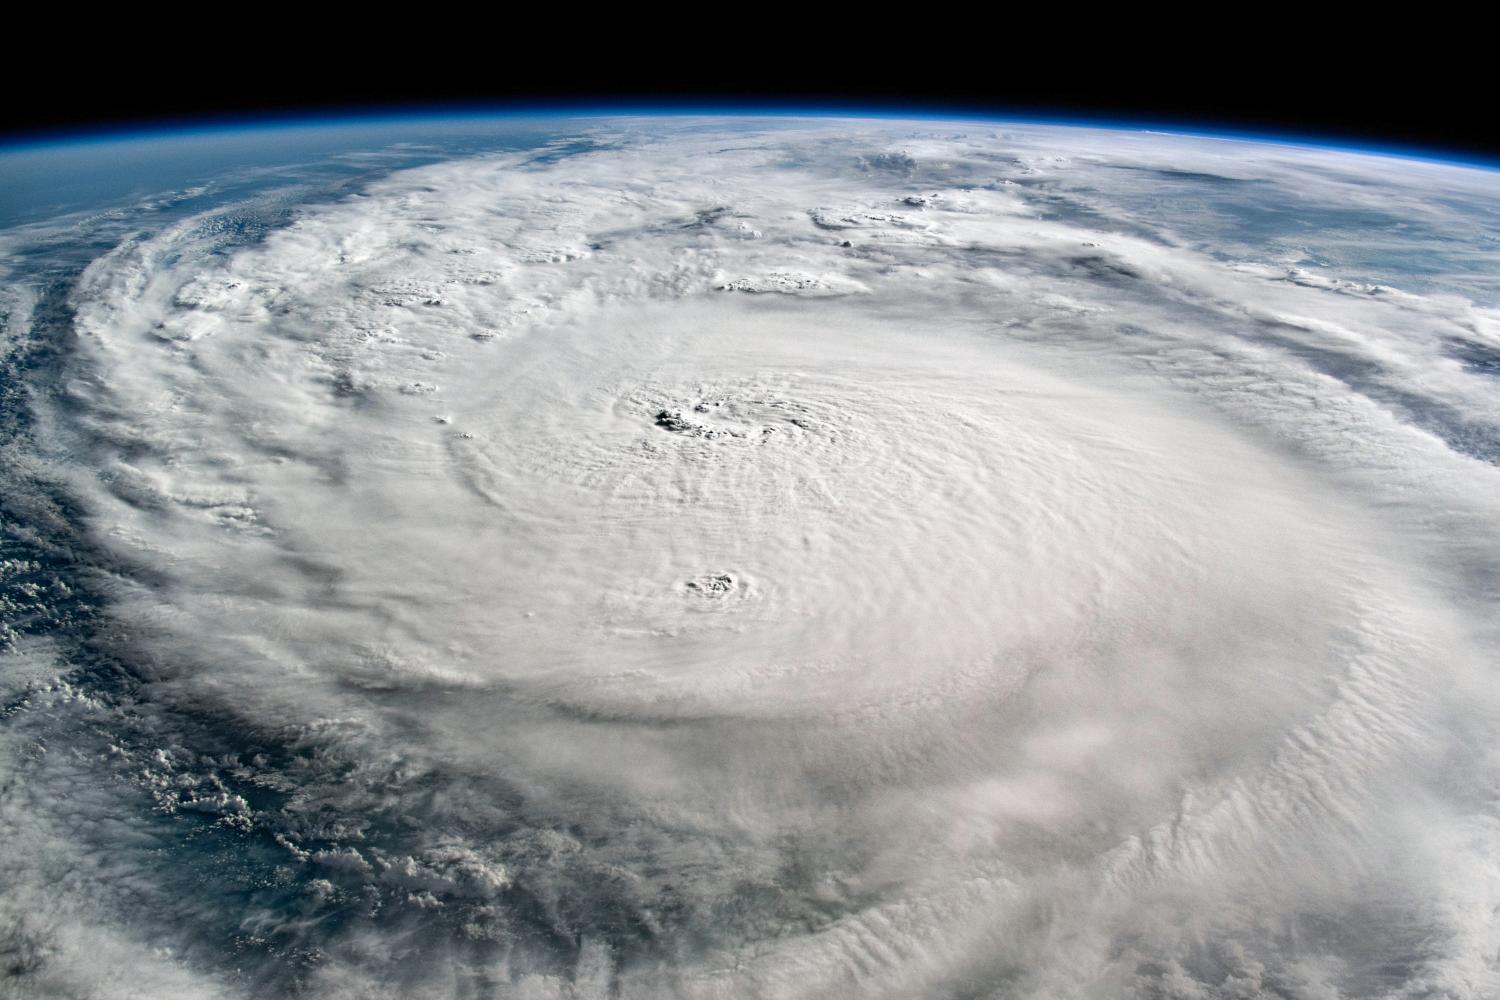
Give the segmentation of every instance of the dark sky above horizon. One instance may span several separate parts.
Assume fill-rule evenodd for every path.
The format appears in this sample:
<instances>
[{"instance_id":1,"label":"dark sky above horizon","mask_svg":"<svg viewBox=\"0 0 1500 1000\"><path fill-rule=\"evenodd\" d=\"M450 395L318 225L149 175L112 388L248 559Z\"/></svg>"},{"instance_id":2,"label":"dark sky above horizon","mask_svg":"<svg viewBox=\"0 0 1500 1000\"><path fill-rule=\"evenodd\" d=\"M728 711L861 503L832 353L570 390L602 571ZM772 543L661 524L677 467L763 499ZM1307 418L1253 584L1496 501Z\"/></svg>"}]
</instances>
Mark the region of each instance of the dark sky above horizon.
<instances>
[{"instance_id":1,"label":"dark sky above horizon","mask_svg":"<svg viewBox=\"0 0 1500 1000\"><path fill-rule=\"evenodd\" d=\"M1305 27L1274 29L1197 27L1198 37L1163 31L1153 50L1121 36L1078 42L1013 28L1006 34L917 17L906 23L876 19L865 35L844 27L831 34L813 22L761 18L727 32L687 22L646 46L599 26L589 38L518 22L505 34L440 26L432 39L402 32L375 42L356 36L321 38L304 26L274 26L275 40L158 39L140 55L99 28L99 40L71 44L66 72L43 78L19 60L1 68L0 142L42 134L184 124L210 119L424 110L431 107L636 107L833 108L1123 121L1308 137L1500 160L1500 122L1485 104L1488 60L1464 50L1472 33L1450 25L1438 41L1420 38L1421 26L1371 41L1344 34L1329 43Z\"/></svg>"}]
</instances>

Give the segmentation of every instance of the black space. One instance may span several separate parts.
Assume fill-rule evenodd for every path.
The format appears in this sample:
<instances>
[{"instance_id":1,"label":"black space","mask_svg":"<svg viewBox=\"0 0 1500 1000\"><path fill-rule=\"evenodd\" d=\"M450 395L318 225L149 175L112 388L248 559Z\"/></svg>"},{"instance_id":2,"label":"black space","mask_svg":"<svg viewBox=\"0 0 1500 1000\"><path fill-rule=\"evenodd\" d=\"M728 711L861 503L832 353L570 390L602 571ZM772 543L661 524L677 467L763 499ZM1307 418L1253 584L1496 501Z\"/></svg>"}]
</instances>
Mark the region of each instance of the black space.
<instances>
[{"instance_id":1,"label":"black space","mask_svg":"<svg viewBox=\"0 0 1500 1000\"><path fill-rule=\"evenodd\" d=\"M1473 28L1450 24L1435 35L1407 28L1315 39L1306 27L1217 25L1193 37L1174 32L1149 51L1123 36L1062 44L1047 37L1087 15L1061 8L1056 22L1002 30L955 18L887 17L874 31L831 33L825 24L745 18L754 25L687 27L647 44L608 37L621 21L595 27L587 42L572 40L555 25L391 27L375 42L280 28L250 32L246 43L198 39L116 43L104 34L69 48L66 68L43 74L14 59L0 74L9 97L0 108L0 138L21 140L86 131L193 124L204 120L420 110L433 107L503 107L818 109L1111 120L1193 129L1273 133L1500 160L1500 116L1493 112L1492 57L1471 50L1489 36Z\"/></svg>"}]
</instances>

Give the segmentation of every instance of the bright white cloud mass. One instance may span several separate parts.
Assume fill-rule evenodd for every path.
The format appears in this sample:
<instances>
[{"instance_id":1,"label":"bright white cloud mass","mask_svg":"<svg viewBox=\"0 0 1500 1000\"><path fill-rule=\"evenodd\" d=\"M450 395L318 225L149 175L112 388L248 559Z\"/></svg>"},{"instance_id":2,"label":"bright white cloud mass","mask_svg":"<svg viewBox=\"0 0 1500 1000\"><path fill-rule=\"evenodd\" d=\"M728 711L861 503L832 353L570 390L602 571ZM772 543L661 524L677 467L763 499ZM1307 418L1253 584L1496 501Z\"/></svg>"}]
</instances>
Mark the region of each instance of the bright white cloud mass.
<instances>
[{"instance_id":1,"label":"bright white cloud mass","mask_svg":"<svg viewBox=\"0 0 1500 1000\"><path fill-rule=\"evenodd\" d=\"M18 225L0 234L5 283L3 640L0 695L0 995L22 997L1206 998L1489 997L1500 995L1500 615L1500 174L1326 149L1079 129L931 123L672 119L558 123L539 145L398 160L337 187L214 188Z\"/></svg>"}]
</instances>

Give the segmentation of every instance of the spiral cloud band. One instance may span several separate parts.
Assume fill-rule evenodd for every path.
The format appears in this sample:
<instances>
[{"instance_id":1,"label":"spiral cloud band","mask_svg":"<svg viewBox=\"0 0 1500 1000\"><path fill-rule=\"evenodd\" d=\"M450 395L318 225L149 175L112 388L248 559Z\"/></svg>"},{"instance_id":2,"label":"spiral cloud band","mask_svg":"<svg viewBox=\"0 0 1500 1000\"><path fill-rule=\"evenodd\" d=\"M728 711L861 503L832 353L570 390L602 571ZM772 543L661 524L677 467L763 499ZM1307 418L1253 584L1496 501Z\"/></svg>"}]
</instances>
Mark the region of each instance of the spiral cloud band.
<instances>
[{"instance_id":1,"label":"spiral cloud band","mask_svg":"<svg viewBox=\"0 0 1500 1000\"><path fill-rule=\"evenodd\" d=\"M248 233L256 197L193 210L23 225L6 232L7 520L20 554L6 560L0 952L14 996L659 997L1484 997L1500 991L1500 751L1495 658L1500 539L1500 180L1484 170L1322 149L1065 128L814 121L611 120L572 124L548 143L406 164L332 193L293 197L274 223Z\"/></svg>"}]
</instances>

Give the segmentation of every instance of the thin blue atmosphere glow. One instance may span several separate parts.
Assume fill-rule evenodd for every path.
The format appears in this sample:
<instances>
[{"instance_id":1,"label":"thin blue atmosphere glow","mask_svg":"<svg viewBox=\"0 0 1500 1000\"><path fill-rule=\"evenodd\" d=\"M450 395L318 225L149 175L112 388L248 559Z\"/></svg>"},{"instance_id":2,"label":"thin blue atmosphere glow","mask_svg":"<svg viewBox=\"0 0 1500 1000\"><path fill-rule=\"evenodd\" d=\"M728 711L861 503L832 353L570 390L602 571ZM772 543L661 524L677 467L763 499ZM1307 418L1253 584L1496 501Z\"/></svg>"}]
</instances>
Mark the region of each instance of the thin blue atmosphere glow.
<instances>
[{"instance_id":1,"label":"thin blue atmosphere glow","mask_svg":"<svg viewBox=\"0 0 1500 1000\"><path fill-rule=\"evenodd\" d=\"M0 153L48 146L206 136L293 128L332 129L465 122L508 122L557 118L674 117L794 118L946 122L966 124L1060 126L1137 131L1335 149L1372 155L1444 162L1496 170L1500 160L1429 145L1335 138L1296 128L1270 129L1231 127L1208 120L1162 120L1129 115L1049 113L958 104L941 105L816 102L719 101L698 103L673 100L658 102L557 101L521 104L457 103L378 106L187 116L128 124L57 127L0 138Z\"/></svg>"}]
</instances>

